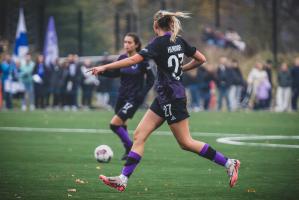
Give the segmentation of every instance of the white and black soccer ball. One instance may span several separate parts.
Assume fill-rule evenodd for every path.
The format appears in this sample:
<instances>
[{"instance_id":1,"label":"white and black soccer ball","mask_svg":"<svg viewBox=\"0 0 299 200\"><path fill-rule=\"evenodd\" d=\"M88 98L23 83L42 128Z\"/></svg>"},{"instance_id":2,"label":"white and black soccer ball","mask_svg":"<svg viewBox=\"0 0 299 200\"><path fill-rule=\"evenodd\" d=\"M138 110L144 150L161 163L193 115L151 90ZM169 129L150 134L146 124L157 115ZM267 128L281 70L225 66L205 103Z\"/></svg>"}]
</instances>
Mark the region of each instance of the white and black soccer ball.
<instances>
[{"instance_id":1,"label":"white and black soccer ball","mask_svg":"<svg viewBox=\"0 0 299 200\"><path fill-rule=\"evenodd\" d=\"M96 148L94 152L95 159L99 162L104 163L109 163L113 156L113 152L111 148L107 145L101 145L97 147Z\"/></svg>"}]
</instances>

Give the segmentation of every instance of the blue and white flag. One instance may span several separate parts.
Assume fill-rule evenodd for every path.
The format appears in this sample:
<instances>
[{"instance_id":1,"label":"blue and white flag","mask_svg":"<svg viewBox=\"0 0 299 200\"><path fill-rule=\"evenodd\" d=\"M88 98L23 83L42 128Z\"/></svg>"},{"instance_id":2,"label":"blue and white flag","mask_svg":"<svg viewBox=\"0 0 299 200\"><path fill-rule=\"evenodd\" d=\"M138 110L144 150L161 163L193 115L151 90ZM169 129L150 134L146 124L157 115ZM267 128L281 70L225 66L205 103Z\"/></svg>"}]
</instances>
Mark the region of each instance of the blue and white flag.
<instances>
[{"instance_id":1,"label":"blue and white flag","mask_svg":"<svg viewBox=\"0 0 299 200\"><path fill-rule=\"evenodd\" d=\"M45 40L44 48L44 52L45 62L48 67L50 65L48 64L53 64L59 56L58 43L54 19L52 15L49 19L46 35Z\"/></svg>"},{"instance_id":2,"label":"blue and white flag","mask_svg":"<svg viewBox=\"0 0 299 200\"><path fill-rule=\"evenodd\" d=\"M16 58L23 59L26 54L28 53L29 49L27 36L25 20L23 10L24 9L20 8L19 15L19 17L17 27L16 38L14 52L14 58Z\"/></svg>"}]
</instances>

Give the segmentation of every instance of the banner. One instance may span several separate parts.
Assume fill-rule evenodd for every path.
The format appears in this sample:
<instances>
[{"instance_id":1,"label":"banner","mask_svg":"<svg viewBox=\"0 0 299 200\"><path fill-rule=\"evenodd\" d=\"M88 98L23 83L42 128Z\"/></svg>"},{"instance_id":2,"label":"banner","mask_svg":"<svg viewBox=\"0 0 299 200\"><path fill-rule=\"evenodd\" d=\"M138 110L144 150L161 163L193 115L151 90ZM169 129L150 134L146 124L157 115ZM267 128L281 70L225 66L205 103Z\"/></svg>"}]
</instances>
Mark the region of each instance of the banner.
<instances>
[{"instance_id":1,"label":"banner","mask_svg":"<svg viewBox=\"0 0 299 200\"><path fill-rule=\"evenodd\" d=\"M49 64L53 64L59 56L58 43L54 19L52 15L49 19L46 35L45 40L44 48L44 52L43 53L45 58L45 62L46 66L49 66Z\"/></svg>"}]
</instances>

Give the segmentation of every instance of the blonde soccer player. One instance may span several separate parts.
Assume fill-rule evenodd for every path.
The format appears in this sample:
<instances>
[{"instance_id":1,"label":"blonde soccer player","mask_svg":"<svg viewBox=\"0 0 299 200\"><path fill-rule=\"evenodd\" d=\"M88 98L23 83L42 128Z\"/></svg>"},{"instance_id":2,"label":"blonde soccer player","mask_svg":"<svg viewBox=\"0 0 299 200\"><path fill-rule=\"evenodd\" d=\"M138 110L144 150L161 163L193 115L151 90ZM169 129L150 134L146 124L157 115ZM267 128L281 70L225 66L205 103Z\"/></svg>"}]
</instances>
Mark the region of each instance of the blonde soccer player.
<instances>
[{"instance_id":1,"label":"blonde soccer player","mask_svg":"<svg viewBox=\"0 0 299 200\"><path fill-rule=\"evenodd\" d=\"M238 177L238 170L240 166L240 161L226 157L221 153L212 148L209 144L196 140L192 138L189 129L189 123L188 119L189 115L186 106L186 98L185 89L181 81L181 77L183 72L190 70L206 62L206 57L194 47L190 46L182 37L178 36L181 26L178 17L187 18L189 13L178 12L158 11L154 16L153 29L157 37L137 54L129 58L106 65L96 67L91 70L93 74L101 74L107 70L126 67L143 61L145 59L153 59L157 66L157 79L155 87L158 95L154 100L152 104L141 120L134 133L134 138L133 145L129 153L125 164L119 176L107 177L101 174L99 177L105 184L119 191L124 191L127 186L128 180L139 163L143 155L145 143L147 139L155 129L157 129L166 120L169 127L182 149L188 151L195 153L216 163L217 164L226 168L229 178L229 184L232 188L236 184ZM191 61L183 65L183 59L185 56L194 58Z\"/></svg>"}]
</instances>

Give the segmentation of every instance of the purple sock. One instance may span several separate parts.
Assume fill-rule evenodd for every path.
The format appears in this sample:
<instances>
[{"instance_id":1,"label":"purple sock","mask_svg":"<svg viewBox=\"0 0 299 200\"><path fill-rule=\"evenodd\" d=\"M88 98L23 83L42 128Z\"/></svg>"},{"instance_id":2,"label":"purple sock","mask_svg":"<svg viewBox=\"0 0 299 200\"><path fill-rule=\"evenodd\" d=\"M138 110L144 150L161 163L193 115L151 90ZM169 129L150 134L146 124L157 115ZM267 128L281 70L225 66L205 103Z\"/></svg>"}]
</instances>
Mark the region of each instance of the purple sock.
<instances>
[{"instance_id":1,"label":"purple sock","mask_svg":"<svg viewBox=\"0 0 299 200\"><path fill-rule=\"evenodd\" d=\"M127 160L122 170L122 175L127 176L125 177L130 177L130 176L133 172L139 163L141 159L141 156L138 154L132 151L130 151L128 155Z\"/></svg>"},{"instance_id":2,"label":"purple sock","mask_svg":"<svg viewBox=\"0 0 299 200\"><path fill-rule=\"evenodd\" d=\"M132 146L133 143L132 142L127 131L123 126L119 126L113 125L111 123L110 127L112 131L116 133L121 140L123 144L127 151L129 151Z\"/></svg>"},{"instance_id":3,"label":"purple sock","mask_svg":"<svg viewBox=\"0 0 299 200\"><path fill-rule=\"evenodd\" d=\"M227 161L229 159L222 154L223 153L218 152L212 148L209 144L205 144L201 151L200 151L199 155L213 161L218 164L222 166L226 166L225 165Z\"/></svg>"}]
</instances>

